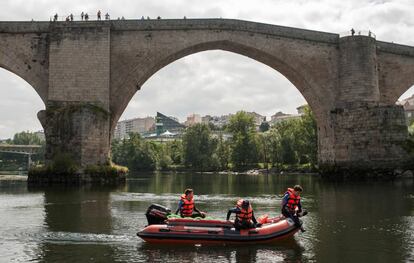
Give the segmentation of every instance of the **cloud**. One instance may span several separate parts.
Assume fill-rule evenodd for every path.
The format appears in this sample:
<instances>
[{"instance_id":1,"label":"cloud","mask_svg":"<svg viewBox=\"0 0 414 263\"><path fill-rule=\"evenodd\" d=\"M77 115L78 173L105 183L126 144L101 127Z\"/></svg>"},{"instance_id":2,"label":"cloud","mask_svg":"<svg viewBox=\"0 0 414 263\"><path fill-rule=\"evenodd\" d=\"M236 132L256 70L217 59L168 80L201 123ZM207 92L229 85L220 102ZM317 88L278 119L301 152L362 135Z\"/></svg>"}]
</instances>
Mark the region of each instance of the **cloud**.
<instances>
[{"instance_id":1,"label":"cloud","mask_svg":"<svg viewBox=\"0 0 414 263\"><path fill-rule=\"evenodd\" d=\"M122 17L136 19L142 16L169 18L216 18L221 17L247 20L265 23L338 33L346 32L352 27L356 29L373 31L379 40L414 45L413 33L414 21L411 16L414 12L414 0L396 0L392 1L378 0L318 0L314 1L302 0L289 1L283 0L263 0L259 1L243 0L191 0L164 0L154 1L134 0L104 1L100 0L82 1L77 0L65 1L37 0L3 0L0 11L1 20L48 20L56 11L62 19L71 13L77 16L83 11L95 15L97 10L110 13L112 18ZM177 116L182 120L189 114L194 113L219 115L234 112L240 109L254 111L268 116L280 110L287 112L295 112L295 108L304 102L304 98L284 76L264 65L243 56L221 51L208 51L189 56L172 63L152 76L135 95L121 118L130 118L138 116L154 115L157 110L167 114ZM12 74L0 71L0 138L9 137L20 130L36 130L41 128L36 116L37 112L45 106L28 84ZM413 88L402 96L409 96L414 92Z\"/></svg>"}]
</instances>

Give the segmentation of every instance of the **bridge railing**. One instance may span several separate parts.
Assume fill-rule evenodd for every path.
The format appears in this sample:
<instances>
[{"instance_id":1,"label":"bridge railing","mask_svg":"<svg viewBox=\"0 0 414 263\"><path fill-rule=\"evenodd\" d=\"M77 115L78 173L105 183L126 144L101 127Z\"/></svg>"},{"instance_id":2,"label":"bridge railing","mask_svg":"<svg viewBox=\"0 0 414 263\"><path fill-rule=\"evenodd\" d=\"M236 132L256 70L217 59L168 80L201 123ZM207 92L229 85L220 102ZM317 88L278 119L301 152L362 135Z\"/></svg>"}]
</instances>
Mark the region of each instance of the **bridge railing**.
<instances>
[{"instance_id":1,"label":"bridge railing","mask_svg":"<svg viewBox=\"0 0 414 263\"><path fill-rule=\"evenodd\" d=\"M353 30L346 31L339 33L340 37L353 36L351 35L358 36L368 36L373 38L376 39L376 36L372 31L368 30L364 30L354 29L354 32L351 31Z\"/></svg>"},{"instance_id":2,"label":"bridge railing","mask_svg":"<svg viewBox=\"0 0 414 263\"><path fill-rule=\"evenodd\" d=\"M103 21L118 20L132 20L130 19L137 20L158 20L163 19L162 17L158 16L157 17L141 16L131 18L127 18L123 16L121 17L111 17L110 14L108 19L106 19L106 13L102 13L101 15L101 19L99 19ZM73 13L73 21L98 21L98 17L97 14L91 15L88 12L88 20L85 20L85 17L82 19L81 15L74 15ZM64 22L64 21L68 22L71 22L70 17L71 14L65 15L59 15L58 13L58 17L57 21ZM56 20L54 20L54 16L50 16L49 22L50 21L52 22ZM180 18L174 18L177 19L187 19L187 17L185 16ZM219 17L216 18L219 19Z\"/></svg>"}]
</instances>

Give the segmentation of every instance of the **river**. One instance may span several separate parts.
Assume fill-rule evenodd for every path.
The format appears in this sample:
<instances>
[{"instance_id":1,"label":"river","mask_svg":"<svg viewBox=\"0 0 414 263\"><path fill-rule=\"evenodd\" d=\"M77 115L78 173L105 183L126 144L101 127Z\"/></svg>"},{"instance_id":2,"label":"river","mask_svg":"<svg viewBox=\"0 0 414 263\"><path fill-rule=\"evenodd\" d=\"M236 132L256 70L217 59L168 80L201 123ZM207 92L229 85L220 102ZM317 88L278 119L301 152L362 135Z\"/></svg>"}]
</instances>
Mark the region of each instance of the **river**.
<instances>
[{"instance_id":1,"label":"river","mask_svg":"<svg viewBox=\"0 0 414 263\"><path fill-rule=\"evenodd\" d=\"M382 262L414 262L414 188L413 179L400 179L393 182L374 182L340 183L324 182L316 175L230 175L208 174L166 174L158 173L129 178L126 185L115 189L86 187L78 188L55 187L44 189L30 189L21 177L0 179L0 262L190 262ZM198 245L170 246L150 245L136 237L136 232L146 225L145 212L150 203L158 203L175 209L180 195L186 187L194 188L197 206L211 216L224 219L227 211L241 197L250 199L257 217L266 213L272 216L278 214L281 197L286 188L295 184L303 185L302 204L310 213L303 219L306 232L296 234L294 238L270 245L234 245L212 246Z\"/></svg>"}]
</instances>

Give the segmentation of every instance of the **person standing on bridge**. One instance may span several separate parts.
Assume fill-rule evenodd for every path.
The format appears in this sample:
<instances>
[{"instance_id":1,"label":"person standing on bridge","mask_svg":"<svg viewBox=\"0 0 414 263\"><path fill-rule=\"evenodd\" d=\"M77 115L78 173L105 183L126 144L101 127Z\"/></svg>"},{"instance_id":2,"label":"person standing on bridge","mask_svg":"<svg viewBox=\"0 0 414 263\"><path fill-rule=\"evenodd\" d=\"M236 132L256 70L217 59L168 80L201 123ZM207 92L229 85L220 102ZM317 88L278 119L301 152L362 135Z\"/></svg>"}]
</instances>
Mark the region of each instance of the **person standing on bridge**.
<instances>
[{"instance_id":1,"label":"person standing on bridge","mask_svg":"<svg viewBox=\"0 0 414 263\"><path fill-rule=\"evenodd\" d=\"M101 12L102 11L98 10L97 15L97 20L101 20Z\"/></svg>"},{"instance_id":2,"label":"person standing on bridge","mask_svg":"<svg viewBox=\"0 0 414 263\"><path fill-rule=\"evenodd\" d=\"M85 19L85 21L88 21L89 20L89 16L88 13L85 13L85 17L84 15Z\"/></svg>"},{"instance_id":3,"label":"person standing on bridge","mask_svg":"<svg viewBox=\"0 0 414 263\"><path fill-rule=\"evenodd\" d=\"M72 21L73 23L74 17L72 13L70 15L70 21Z\"/></svg>"},{"instance_id":4,"label":"person standing on bridge","mask_svg":"<svg viewBox=\"0 0 414 263\"><path fill-rule=\"evenodd\" d=\"M307 211L303 212L300 200L300 194L302 193L303 189L300 185L296 185L292 188L288 188L284 195L282 199L282 206L281 211L283 215L287 218L288 218L292 219L296 226L300 228L302 232L305 232L305 230L302 225L302 224L299 219L299 216L303 213L305 214L306 212Z\"/></svg>"},{"instance_id":5,"label":"person standing on bridge","mask_svg":"<svg viewBox=\"0 0 414 263\"><path fill-rule=\"evenodd\" d=\"M59 14L55 13L53 21L56 22L58 19L58 15Z\"/></svg>"},{"instance_id":6,"label":"person standing on bridge","mask_svg":"<svg viewBox=\"0 0 414 263\"><path fill-rule=\"evenodd\" d=\"M109 13L106 13L105 16L105 20L110 20L110 16Z\"/></svg>"},{"instance_id":7,"label":"person standing on bridge","mask_svg":"<svg viewBox=\"0 0 414 263\"><path fill-rule=\"evenodd\" d=\"M84 18L84 12L82 10L81 15L81 19L83 22Z\"/></svg>"},{"instance_id":8,"label":"person standing on bridge","mask_svg":"<svg viewBox=\"0 0 414 263\"><path fill-rule=\"evenodd\" d=\"M196 217L200 217L204 218L206 216L204 212L199 211L195 206L194 201L194 194L193 189L186 189L184 193L184 194L181 195L181 198L178 205L178 209L176 210L175 214L179 214L177 213L180 212L181 217L190 217L194 218ZM195 211L196 213L193 212Z\"/></svg>"}]
</instances>

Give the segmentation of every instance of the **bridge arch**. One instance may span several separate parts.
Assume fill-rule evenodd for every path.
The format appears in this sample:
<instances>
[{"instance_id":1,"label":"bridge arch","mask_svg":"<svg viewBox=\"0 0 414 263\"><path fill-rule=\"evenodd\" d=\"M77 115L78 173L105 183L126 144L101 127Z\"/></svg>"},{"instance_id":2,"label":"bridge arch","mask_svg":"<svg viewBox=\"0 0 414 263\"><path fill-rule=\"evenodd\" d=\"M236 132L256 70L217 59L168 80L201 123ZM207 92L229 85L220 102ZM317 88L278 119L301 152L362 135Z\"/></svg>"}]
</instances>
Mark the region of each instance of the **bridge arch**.
<instances>
[{"instance_id":1,"label":"bridge arch","mask_svg":"<svg viewBox=\"0 0 414 263\"><path fill-rule=\"evenodd\" d=\"M378 69L378 83L381 97L380 98L380 102L387 104L393 104L409 89L414 85L414 48L407 46L382 42L378 42L377 45Z\"/></svg>"},{"instance_id":2,"label":"bridge arch","mask_svg":"<svg viewBox=\"0 0 414 263\"><path fill-rule=\"evenodd\" d=\"M329 113L334 108L336 88L338 84L338 59L339 55L336 43L326 41L322 38L316 42L301 38L280 37L267 34L233 30L210 30L190 31L178 30L173 32L166 31L150 32L144 31L124 32L111 41L111 89L110 104L111 116L110 133L113 134L117 122L134 95L149 78L165 66L183 57L203 51L214 50L223 50L245 56L262 63L270 67L284 76L297 88L314 112L318 128L318 155L325 159L333 159L333 144L334 137Z\"/></svg>"},{"instance_id":3,"label":"bridge arch","mask_svg":"<svg viewBox=\"0 0 414 263\"><path fill-rule=\"evenodd\" d=\"M250 33L236 31L227 36L218 37L213 33L212 39L204 37L200 37L200 33L177 32L177 34L184 34L185 41L177 43L170 43L166 42L152 46L143 52L144 46L139 44L137 49L117 50L118 43L114 44L111 59L111 85L111 103L112 121L111 126L113 130L117 122L137 90L155 73L167 65L183 57L203 51L214 50L222 50L245 56L269 66L283 75L298 89L315 113L319 127L325 127L323 131L327 132L328 114L334 102L333 88L336 84L336 64L337 50L335 46L328 43L323 43L316 45L305 40L278 38L269 40L269 35L257 34L252 38ZM157 40L156 33L152 33L151 41L142 36L147 46L152 42ZM117 67L117 57L123 59L124 67ZM128 64L126 72L118 72L125 69ZM292 49L292 44L297 46ZM166 34L162 32L158 34Z\"/></svg>"},{"instance_id":4,"label":"bridge arch","mask_svg":"<svg viewBox=\"0 0 414 263\"><path fill-rule=\"evenodd\" d=\"M0 110L2 113L0 117L0 125L1 126L0 138L7 138L18 132L35 129L40 130L43 124L36 117L38 112L44 110L46 106L45 103L30 83L23 79L18 75L4 68L0 67L0 79L2 80L0 84L0 96L2 99L2 103L0 106ZM19 126L15 127L15 122ZM9 115L13 112L13 116Z\"/></svg>"},{"instance_id":5,"label":"bridge arch","mask_svg":"<svg viewBox=\"0 0 414 263\"><path fill-rule=\"evenodd\" d=\"M48 64L46 50L40 46L46 44L41 42L40 37L37 37L35 41L31 36L20 35L18 36L7 36L0 38L0 68L2 68L13 73L21 78L31 85L46 105L48 93Z\"/></svg>"}]
</instances>

